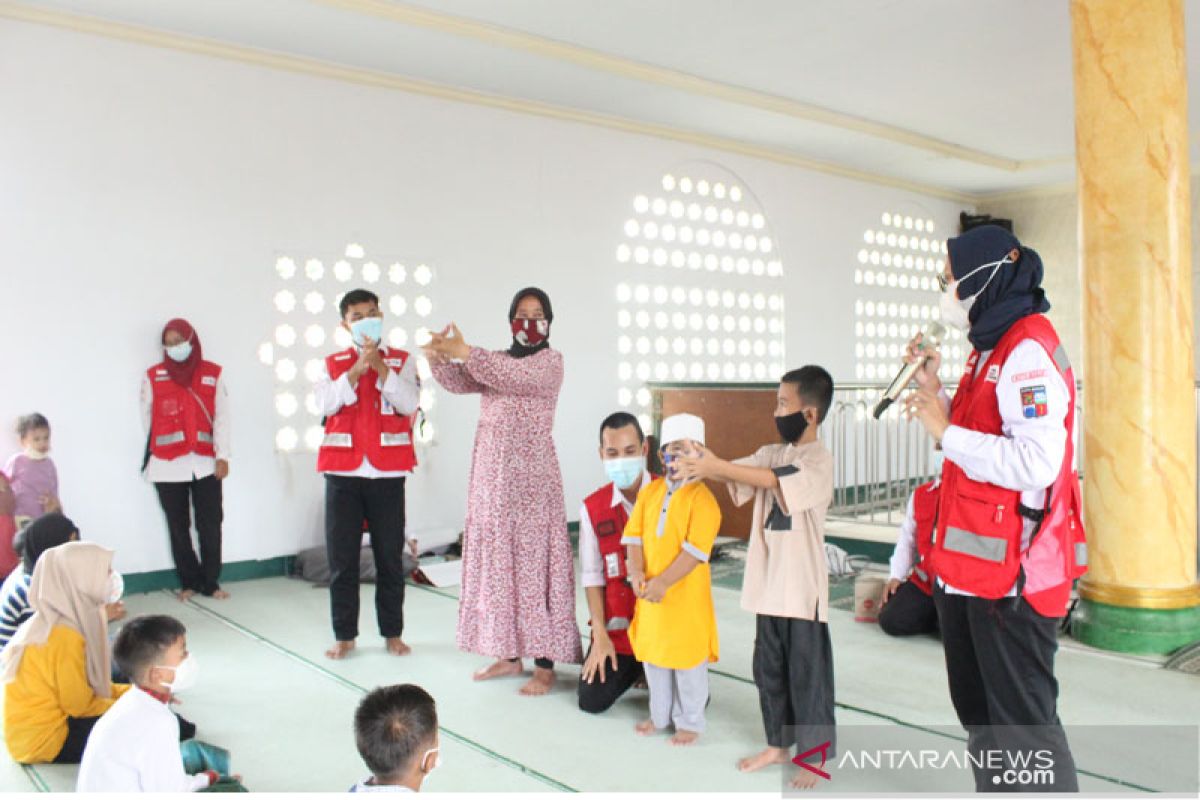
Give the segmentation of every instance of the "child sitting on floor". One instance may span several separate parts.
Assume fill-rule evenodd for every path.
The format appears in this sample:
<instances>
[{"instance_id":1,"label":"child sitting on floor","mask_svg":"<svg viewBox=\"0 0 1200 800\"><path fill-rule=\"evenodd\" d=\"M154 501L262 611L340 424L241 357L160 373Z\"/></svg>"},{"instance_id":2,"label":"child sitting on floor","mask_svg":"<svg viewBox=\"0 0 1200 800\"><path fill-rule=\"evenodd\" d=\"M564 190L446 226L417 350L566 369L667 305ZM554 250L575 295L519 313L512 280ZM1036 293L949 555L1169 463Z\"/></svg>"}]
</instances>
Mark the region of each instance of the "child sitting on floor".
<instances>
[{"instance_id":1,"label":"child sitting on floor","mask_svg":"<svg viewBox=\"0 0 1200 800\"><path fill-rule=\"evenodd\" d=\"M196 680L196 661L187 651L186 628L172 616L138 616L123 626L113 647L113 657L124 674L129 676L134 685L103 716L95 726L85 748L77 783L77 792L188 792L209 788L221 777L211 770L192 776L185 772L180 747L180 722L168 705L175 693L186 691Z\"/></svg>"},{"instance_id":2,"label":"child sitting on floor","mask_svg":"<svg viewBox=\"0 0 1200 800\"><path fill-rule=\"evenodd\" d=\"M39 518L20 530L13 543L21 560L0 586L0 652L4 649L22 624L33 615L29 591L33 571L42 554L50 548L79 539L79 531L71 520L59 513L50 513Z\"/></svg>"},{"instance_id":3,"label":"child sitting on floor","mask_svg":"<svg viewBox=\"0 0 1200 800\"><path fill-rule=\"evenodd\" d=\"M355 713L354 724L357 749L373 776L351 788L351 792L420 792L423 781L441 764L436 706L432 697L420 687L412 684L378 687L363 698Z\"/></svg>"},{"instance_id":4,"label":"child sitting on floor","mask_svg":"<svg viewBox=\"0 0 1200 800\"><path fill-rule=\"evenodd\" d=\"M718 661L718 640L708 560L722 520L719 507L711 491L702 483L685 480L676 469L675 459L700 452L705 436L704 421L691 414L678 414L663 420L661 438L667 477L655 479L639 493L620 543L628 548L628 578L638 598L628 635L635 655L643 663L650 694L650 717L635 728L643 736L674 723L673 745L691 745L705 729L705 708L709 697L708 663Z\"/></svg>"},{"instance_id":5,"label":"child sitting on floor","mask_svg":"<svg viewBox=\"0 0 1200 800\"><path fill-rule=\"evenodd\" d=\"M69 542L44 551L34 570L28 594L35 614L20 627L0 656L0 679L4 684L4 740L10 754L17 763L79 763L91 728L130 686L112 683L105 606L121 599L120 578L111 571L112 552L92 542Z\"/></svg>"}]
</instances>

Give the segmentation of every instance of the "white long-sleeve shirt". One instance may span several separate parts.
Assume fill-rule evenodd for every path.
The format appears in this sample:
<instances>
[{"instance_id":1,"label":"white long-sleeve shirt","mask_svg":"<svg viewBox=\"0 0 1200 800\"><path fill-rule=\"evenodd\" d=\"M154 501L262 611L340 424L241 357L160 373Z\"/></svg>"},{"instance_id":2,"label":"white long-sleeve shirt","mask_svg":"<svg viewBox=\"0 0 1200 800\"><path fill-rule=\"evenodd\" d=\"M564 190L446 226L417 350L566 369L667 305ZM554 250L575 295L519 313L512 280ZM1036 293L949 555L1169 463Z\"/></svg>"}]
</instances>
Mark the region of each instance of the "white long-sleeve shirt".
<instances>
[{"instance_id":1,"label":"white long-sleeve shirt","mask_svg":"<svg viewBox=\"0 0 1200 800\"><path fill-rule=\"evenodd\" d=\"M900 527L896 544L889 560L889 578L901 581L906 580L917 558L917 550L915 537L916 525L914 510L914 497L910 495L907 504L905 517Z\"/></svg>"},{"instance_id":2,"label":"white long-sleeve shirt","mask_svg":"<svg viewBox=\"0 0 1200 800\"><path fill-rule=\"evenodd\" d=\"M604 587L606 583L606 572L598 541L585 504L580 508L579 543L580 573L583 587ZM622 505L627 515L632 513L633 505L614 484L612 491L611 507ZM654 479L648 471L643 470L639 490L649 485Z\"/></svg>"},{"instance_id":3,"label":"white long-sleeve shirt","mask_svg":"<svg viewBox=\"0 0 1200 800\"><path fill-rule=\"evenodd\" d=\"M145 793L150 792L173 793L197 791L209 787L209 777L204 774L190 776L185 772L179 742L179 721L164 703L135 686L117 700L96 724L88 738L79 770L76 792L93 792Z\"/></svg>"},{"instance_id":4,"label":"white long-sleeve shirt","mask_svg":"<svg viewBox=\"0 0 1200 800\"><path fill-rule=\"evenodd\" d=\"M990 352L980 354L974 379L994 384L1002 422L1002 435L997 436L952 425L946 430L941 443L945 458L959 465L971 480L988 483L1021 492L1021 504L1036 511L1043 508L1047 489L1057 480L1066 451L1065 421L1070 401L1070 391L1050 355L1038 342L1031 339L1018 343L997 373L982 374ZM1036 523L1025 518L1021 549L1027 548ZM971 595L943 582L947 593ZM1007 596L1016 594L1015 582Z\"/></svg>"},{"instance_id":5,"label":"white long-sleeve shirt","mask_svg":"<svg viewBox=\"0 0 1200 800\"><path fill-rule=\"evenodd\" d=\"M231 457L231 437L229 404L227 388L223 371L217 379L213 424L213 440L215 456L206 456L192 452L168 461L151 455L144 473L146 480L156 483L188 482L214 475L216 459L228 461ZM141 412L144 431L150 435L153 411L153 391L149 377L143 376L140 394Z\"/></svg>"},{"instance_id":6,"label":"white long-sleeve shirt","mask_svg":"<svg viewBox=\"0 0 1200 800\"><path fill-rule=\"evenodd\" d=\"M374 378L381 393L384 413L398 412L404 415L414 414L420 405L420 383L415 357L410 354L398 373L390 368L386 380L380 379L373 369L364 373L358 380L367 380ZM346 406L359 402L355 386L350 383L348 373L343 373L336 381L331 379L326 367L314 387L315 399L320 412L324 417L330 417ZM354 477L377 478L407 477L410 471L388 471L377 469L365 455L358 469L341 472L328 472L324 474ZM382 348L381 353L386 364L390 367L398 365L398 356L391 354L388 348Z\"/></svg>"}]
</instances>

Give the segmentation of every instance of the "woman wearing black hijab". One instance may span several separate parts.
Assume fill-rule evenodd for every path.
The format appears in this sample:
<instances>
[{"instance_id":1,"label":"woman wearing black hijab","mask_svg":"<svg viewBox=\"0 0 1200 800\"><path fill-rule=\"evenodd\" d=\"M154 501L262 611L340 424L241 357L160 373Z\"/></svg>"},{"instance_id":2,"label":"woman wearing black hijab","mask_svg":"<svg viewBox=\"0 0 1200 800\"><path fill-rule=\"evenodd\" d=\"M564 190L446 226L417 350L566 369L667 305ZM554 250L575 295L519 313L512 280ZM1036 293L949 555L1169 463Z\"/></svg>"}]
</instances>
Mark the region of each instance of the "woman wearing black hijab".
<instances>
[{"instance_id":1,"label":"woman wearing black hijab","mask_svg":"<svg viewBox=\"0 0 1200 800\"><path fill-rule=\"evenodd\" d=\"M1054 670L1058 623L1065 614L1073 580L1087 571L1077 476L1074 469L1075 377L1053 326L1043 315L1050 307L1040 286L1043 274L1041 258L1004 229L989 224L947 240L948 264L942 276L941 318L965 332L973 347L952 403L937 376L940 354L920 352L921 336L909 345L909 362L930 356L916 376L920 388L907 399L907 409L941 446L945 457L931 565L937 580L934 595L944 646L951 698L973 751L1050 751L1054 781L1047 785L1011 785L999 771L975 768L976 791L1078 791L1075 767L1056 709L1057 687Z\"/></svg>"},{"instance_id":2,"label":"woman wearing black hijab","mask_svg":"<svg viewBox=\"0 0 1200 800\"><path fill-rule=\"evenodd\" d=\"M0 589L0 651L4 648L19 626L34 613L28 599L28 591L33 570L42 553L51 548L79 538L79 531L72 521L60 513L52 512L39 517L17 533L12 545L23 561L8 575Z\"/></svg>"},{"instance_id":3,"label":"woman wearing black hijab","mask_svg":"<svg viewBox=\"0 0 1200 800\"><path fill-rule=\"evenodd\" d=\"M549 344L553 310L547 293L532 287L517 292L507 314L513 342L507 350L491 351L469 345L454 323L435 336L425 349L437 381L449 392L481 394L481 410L473 452L463 546L463 573L457 633L458 648L497 659L474 674L476 681L524 673L522 659L535 658L534 674L520 692L529 695L544 695L555 685L554 662L581 663L582 651L576 619L573 556L567 532L561 473L553 442L554 413L563 375L562 355Z\"/></svg>"}]
</instances>

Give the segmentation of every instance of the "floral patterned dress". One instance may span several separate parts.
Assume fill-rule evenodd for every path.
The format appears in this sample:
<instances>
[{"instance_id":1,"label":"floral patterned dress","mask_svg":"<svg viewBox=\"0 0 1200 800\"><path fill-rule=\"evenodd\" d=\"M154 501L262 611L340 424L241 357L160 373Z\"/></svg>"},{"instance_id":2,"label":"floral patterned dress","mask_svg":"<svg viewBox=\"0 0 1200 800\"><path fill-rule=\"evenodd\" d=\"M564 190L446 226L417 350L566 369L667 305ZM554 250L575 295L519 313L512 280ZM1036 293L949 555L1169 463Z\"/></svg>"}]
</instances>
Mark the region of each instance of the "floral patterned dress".
<instances>
[{"instance_id":1,"label":"floral patterned dress","mask_svg":"<svg viewBox=\"0 0 1200 800\"><path fill-rule=\"evenodd\" d=\"M547 658L564 663L581 663L581 641L575 614L575 587L573 555L568 535L561 472L553 441L554 414L563 376L562 354L548 348L519 360L504 352L472 348L466 362L432 365L434 377L450 393L481 393L481 412L473 450L463 548L463 571L456 644L461 650L499 658Z\"/></svg>"}]
</instances>

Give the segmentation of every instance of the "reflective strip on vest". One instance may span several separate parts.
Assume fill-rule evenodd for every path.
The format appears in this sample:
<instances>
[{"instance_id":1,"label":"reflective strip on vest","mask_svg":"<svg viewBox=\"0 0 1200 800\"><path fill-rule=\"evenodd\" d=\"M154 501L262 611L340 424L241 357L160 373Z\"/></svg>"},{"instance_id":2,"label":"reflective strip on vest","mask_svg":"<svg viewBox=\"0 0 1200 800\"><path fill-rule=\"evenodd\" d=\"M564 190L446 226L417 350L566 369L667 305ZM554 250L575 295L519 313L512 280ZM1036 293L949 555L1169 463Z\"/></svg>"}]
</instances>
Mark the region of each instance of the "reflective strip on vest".
<instances>
[{"instance_id":1,"label":"reflective strip on vest","mask_svg":"<svg viewBox=\"0 0 1200 800\"><path fill-rule=\"evenodd\" d=\"M914 567L914 572L919 579L923 581L927 581L928 577L926 573L919 567Z\"/></svg>"},{"instance_id":2,"label":"reflective strip on vest","mask_svg":"<svg viewBox=\"0 0 1200 800\"><path fill-rule=\"evenodd\" d=\"M409 445L411 440L408 433L381 433L380 441L382 446L400 446Z\"/></svg>"},{"instance_id":3,"label":"reflective strip on vest","mask_svg":"<svg viewBox=\"0 0 1200 800\"><path fill-rule=\"evenodd\" d=\"M322 442L322 447L353 447L351 433L326 433Z\"/></svg>"},{"instance_id":4,"label":"reflective strip on vest","mask_svg":"<svg viewBox=\"0 0 1200 800\"><path fill-rule=\"evenodd\" d=\"M998 563L1003 563L1005 559L1007 541L1003 538L982 536L973 532L948 526L943 544L943 549L961 553L973 556Z\"/></svg>"},{"instance_id":5,"label":"reflective strip on vest","mask_svg":"<svg viewBox=\"0 0 1200 800\"><path fill-rule=\"evenodd\" d=\"M629 628L630 622L627 618L621 617L613 617L607 621L605 628L608 630L626 630Z\"/></svg>"},{"instance_id":6,"label":"reflective strip on vest","mask_svg":"<svg viewBox=\"0 0 1200 800\"><path fill-rule=\"evenodd\" d=\"M1065 348L1060 344L1052 354L1052 358L1061 373L1065 374L1071 369L1071 365L1066 353Z\"/></svg>"},{"instance_id":7,"label":"reflective strip on vest","mask_svg":"<svg viewBox=\"0 0 1200 800\"><path fill-rule=\"evenodd\" d=\"M169 434L161 435L155 438L155 445L160 447L185 441L185 433L181 431Z\"/></svg>"},{"instance_id":8,"label":"reflective strip on vest","mask_svg":"<svg viewBox=\"0 0 1200 800\"><path fill-rule=\"evenodd\" d=\"M1088 562L1087 553L1087 545L1083 542L1077 542L1074 547L1075 562L1077 566L1086 566Z\"/></svg>"},{"instance_id":9,"label":"reflective strip on vest","mask_svg":"<svg viewBox=\"0 0 1200 800\"><path fill-rule=\"evenodd\" d=\"M198 442L209 443L209 444L213 443L213 438L212 434L200 430L197 434L197 438Z\"/></svg>"}]
</instances>

